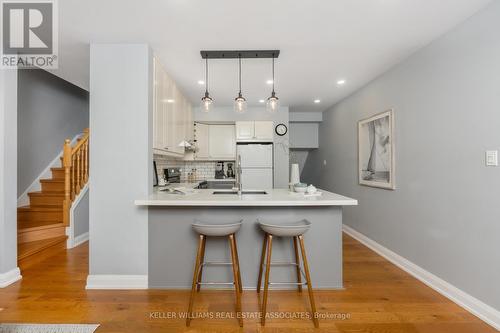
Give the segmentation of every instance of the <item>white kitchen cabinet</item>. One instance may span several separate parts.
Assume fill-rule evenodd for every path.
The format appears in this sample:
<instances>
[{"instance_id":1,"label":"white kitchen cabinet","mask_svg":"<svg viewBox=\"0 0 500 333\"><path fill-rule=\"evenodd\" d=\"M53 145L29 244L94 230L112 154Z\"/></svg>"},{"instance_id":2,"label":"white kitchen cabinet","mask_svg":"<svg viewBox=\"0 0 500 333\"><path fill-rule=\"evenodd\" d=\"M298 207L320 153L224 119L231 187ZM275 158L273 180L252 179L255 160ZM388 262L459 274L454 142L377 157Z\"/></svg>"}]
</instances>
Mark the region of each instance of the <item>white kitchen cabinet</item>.
<instances>
[{"instance_id":1,"label":"white kitchen cabinet","mask_svg":"<svg viewBox=\"0 0 500 333\"><path fill-rule=\"evenodd\" d=\"M243 141L253 142L251 141L260 142L268 142L273 141L274 134L274 125L272 121L236 121L236 141Z\"/></svg>"},{"instance_id":2,"label":"white kitchen cabinet","mask_svg":"<svg viewBox=\"0 0 500 333\"><path fill-rule=\"evenodd\" d=\"M236 148L235 125L209 125L209 155L210 159L221 160L235 160Z\"/></svg>"},{"instance_id":3,"label":"white kitchen cabinet","mask_svg":"<svg viewBox=\"0 0 500 333\"><path fill-rule=\"evenodd\" d=\"M156 154L161 154L177 156L184 156L184 147L179 146L180 142L191 140L193 135L192 124L192 109L189 102L178 88L175 83L169 76L164 69L158 59L154 58L154 81L153 104L154 108L153 117L153 149Z\"/></svg>"},{"instance_id":4,"label":"white kitchen cabinet","mask_svg":"<svg viewBox=\"0 0 500 333\"><path fill-rule=\"evenodd\" d=\"M204 160L209 159L209 125L200 123L196 123L194 127L195 129L195 134L196 148L195 159Z\"/></svg>"},{"instance_id":5,"label":"white kitchen cabinet","mask_svg":"<svg viewBox=\"0 0 500 333\"><path fill-rule=\"evenodd\" d=\"M236 148L235 127L234 125L218 124L211 124L195 123L194 126L195 129L196 151L194 159L199 160L235 160Z\"/></svg>"},{"instance_id":6,"label":"white kitchen cabinet","mask_svg":"<svg viewBox=\"0 0 500 333\"><path fill-rule=\"evenodd\" d=\"M261 140L268 140L272 141L274 136L274 125L272 121L255 121L254 124L254 134L256 139Z\"/></svg>"},{"instance_id":7,"label":"white kitchen cabinet","mask_svg":"<svg viewBox=\"0 0 500 333\"><path fill-rule=\"evenodd\" d=\"M236 136L238 140L249 140L254 138L254 122L252 121L240 121L236 122Z\"/></svg>"}]
</instances>

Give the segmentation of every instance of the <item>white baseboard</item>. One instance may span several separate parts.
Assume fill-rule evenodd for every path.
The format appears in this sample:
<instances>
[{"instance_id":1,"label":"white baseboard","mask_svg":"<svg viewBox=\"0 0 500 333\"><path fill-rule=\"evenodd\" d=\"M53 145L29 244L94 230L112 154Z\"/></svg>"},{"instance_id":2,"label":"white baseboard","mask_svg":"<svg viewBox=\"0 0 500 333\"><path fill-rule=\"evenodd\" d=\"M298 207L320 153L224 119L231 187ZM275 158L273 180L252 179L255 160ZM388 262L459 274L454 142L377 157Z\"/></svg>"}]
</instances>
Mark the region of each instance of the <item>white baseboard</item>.
<instances>
[{"instance_id":1,"label":"white baseboard","mask_svg":"<svg viewBox=\"0 0 500 333\"><path fill-rule=\"evenodd\" d=\"M13 269L8 272L4 273L0 273L0 288L4 288L17 281L21 279L22 277L20 273L20 269L17 267Z\"/></svg>"},{"instance_id":2,"label":"white baseboard","mask_svg":"<svg viewBox=\"0 0 500 333\"><path fill-rule=\"evenodd\" d=\"M401 256L395 253L355 230L346 225L343 225L343 231L347 234L360 242L392 263L416 278L428 286L479 318L496 329L500 331L500 311L490 306L470 295L413 263Z\"/></svg>"},{"instance_id":3,"label":"white baseboard","mask_svg":"<svg viewBox=\"0 0 500 333\"><path fill-rule=\"evenodd\" d=\"M84 243L89 240L89 232L87 232L74 238L73 243L73 247L76 247Z\"/></svg>"},{"instance_id":4,"label":"white baseboard","mask_svg":"<svg viewBox=\"0 0 500 333\"><path fill-rule=\"evenodd\" d=\"M148 275L89 275L87 278L87 282L86 289L120 289L124 290L133 289L148 289Z\"/></svg>"}]
</instances>

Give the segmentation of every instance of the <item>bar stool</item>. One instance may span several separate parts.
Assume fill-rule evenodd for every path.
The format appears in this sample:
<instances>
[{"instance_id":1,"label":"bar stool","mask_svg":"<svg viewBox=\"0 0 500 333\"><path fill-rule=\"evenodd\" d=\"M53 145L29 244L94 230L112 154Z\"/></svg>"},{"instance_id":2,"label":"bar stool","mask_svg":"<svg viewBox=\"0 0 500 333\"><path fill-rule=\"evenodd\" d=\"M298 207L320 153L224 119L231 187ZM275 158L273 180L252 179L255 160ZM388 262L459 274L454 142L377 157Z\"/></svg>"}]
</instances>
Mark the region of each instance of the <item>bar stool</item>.
<instances>
[{"instance_id":1,"label":"bar stool","mask_svg":"<svg viewBox=\"0 0 500 333\"><path fill-rule=\"evenodd\" d=\"M191 293L189 302L188 313L186 320L186 326L190 326L192 311L195 295L202 285L234 285L236 297L236 311L240 327L244 325L241 314L241 299L242 287L235 233L241 228L242 221L229 224L213 224L197 221L191 227L199 234L198 247L193 276ZM208 237L228 237L231 253L232 262L204 262L206 239ZM201 282L203 267L210 265L232 265L234 282Z\"/></svg>"},{"instance_id":2,"label":"bar stool","mask_svg":"<svg viewBox=\"0 0 500 333\"><path fill-rule=\"evenodd\" d=\"M285 224L274 224L259 222L261 228L265 233L262 249L258 279L257 293L260 293L263 270L263 266L266 266L264 290L261 312L261 325L265 326L265 320L269 285L298 285L298 292L302 292L302 285L307 285L312 314L312 318L315 328L319 327L312 286L303 238L303 234L307 232L311 225L310 221L302 220L298 222ZM273 237L292 237L295 255L295 263L271 262L272 246ZM297 282L273 282L269 281L270 269L274 265L289 265L296 266ZM299 242L300 246L304 270L301 269L299 251L296 243ZM301 274L305 276L306 282L302 282ZM266 258L266 264L263 263Z\"/></svg>"}]
</instances>

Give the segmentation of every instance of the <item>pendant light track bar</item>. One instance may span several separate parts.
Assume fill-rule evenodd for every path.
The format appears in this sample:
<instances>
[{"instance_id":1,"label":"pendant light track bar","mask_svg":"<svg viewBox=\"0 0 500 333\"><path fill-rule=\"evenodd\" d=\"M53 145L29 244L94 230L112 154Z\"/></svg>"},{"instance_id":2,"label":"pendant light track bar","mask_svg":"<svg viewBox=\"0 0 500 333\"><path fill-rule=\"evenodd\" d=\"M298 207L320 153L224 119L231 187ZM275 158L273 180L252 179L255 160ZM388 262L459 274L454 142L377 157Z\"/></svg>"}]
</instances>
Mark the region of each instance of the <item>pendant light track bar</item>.
<instances>
[{"instance_id":1,"label":"pendant light track bar","mask_svg":"<svg viewBox=\"0 0 500 333\"><path fill-rule=\"evenodd\" d=\"M241 59L248 58L278 58L281 50L232 50L210 51L205 51L201 50L200 52L202 59L234 59L243 58Z\"/></svg>"}]
</instances>

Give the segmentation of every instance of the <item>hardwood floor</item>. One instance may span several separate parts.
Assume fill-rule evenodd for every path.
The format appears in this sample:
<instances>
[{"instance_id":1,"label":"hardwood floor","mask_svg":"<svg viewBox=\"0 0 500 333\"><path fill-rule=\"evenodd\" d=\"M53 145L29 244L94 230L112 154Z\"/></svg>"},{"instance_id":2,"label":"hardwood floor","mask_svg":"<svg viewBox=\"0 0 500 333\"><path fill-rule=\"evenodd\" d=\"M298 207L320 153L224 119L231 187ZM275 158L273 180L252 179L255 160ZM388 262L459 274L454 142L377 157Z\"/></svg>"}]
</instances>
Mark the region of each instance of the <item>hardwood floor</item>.
<instances>
[{"instance_id":1,"label":"hardwood floor","mask_svg":"<svg viewBox=\"0 0 500 333\"><path fill-rule=\"evenodd\" d=\"M244 319L244 327L240 329L236 319L193 319L189 328L185 328L185 320L176 314L186 312L190 291L139 290L131 291L88 291L84 289L88 270L88 243L70 250L65 250L24 270L22 280L0 291L0 322L65 323L101 323L97 332L300 332L354 332L393 333L397 332L440 333L484 333L497 331L399 269L351 238L344 235L344 271L345 291L314 291L319 313L339 316L343 314L349 318L320 319L320 329L314 329L310 319L267 319L265 328L260 327L259 318ZM197 295L194 311L212 313L221 312L230 317L234 310L234 293L230 291L202 291ZM306 291L300 294L295 291L270 291L268 311L288 311L295 315L307 312L309 304ZM242 298L243 311L250 317L258 312L258 300L256 291L244 291ZM166 318L175 314L177 318Z\"/></svg>"}]
</instances>

